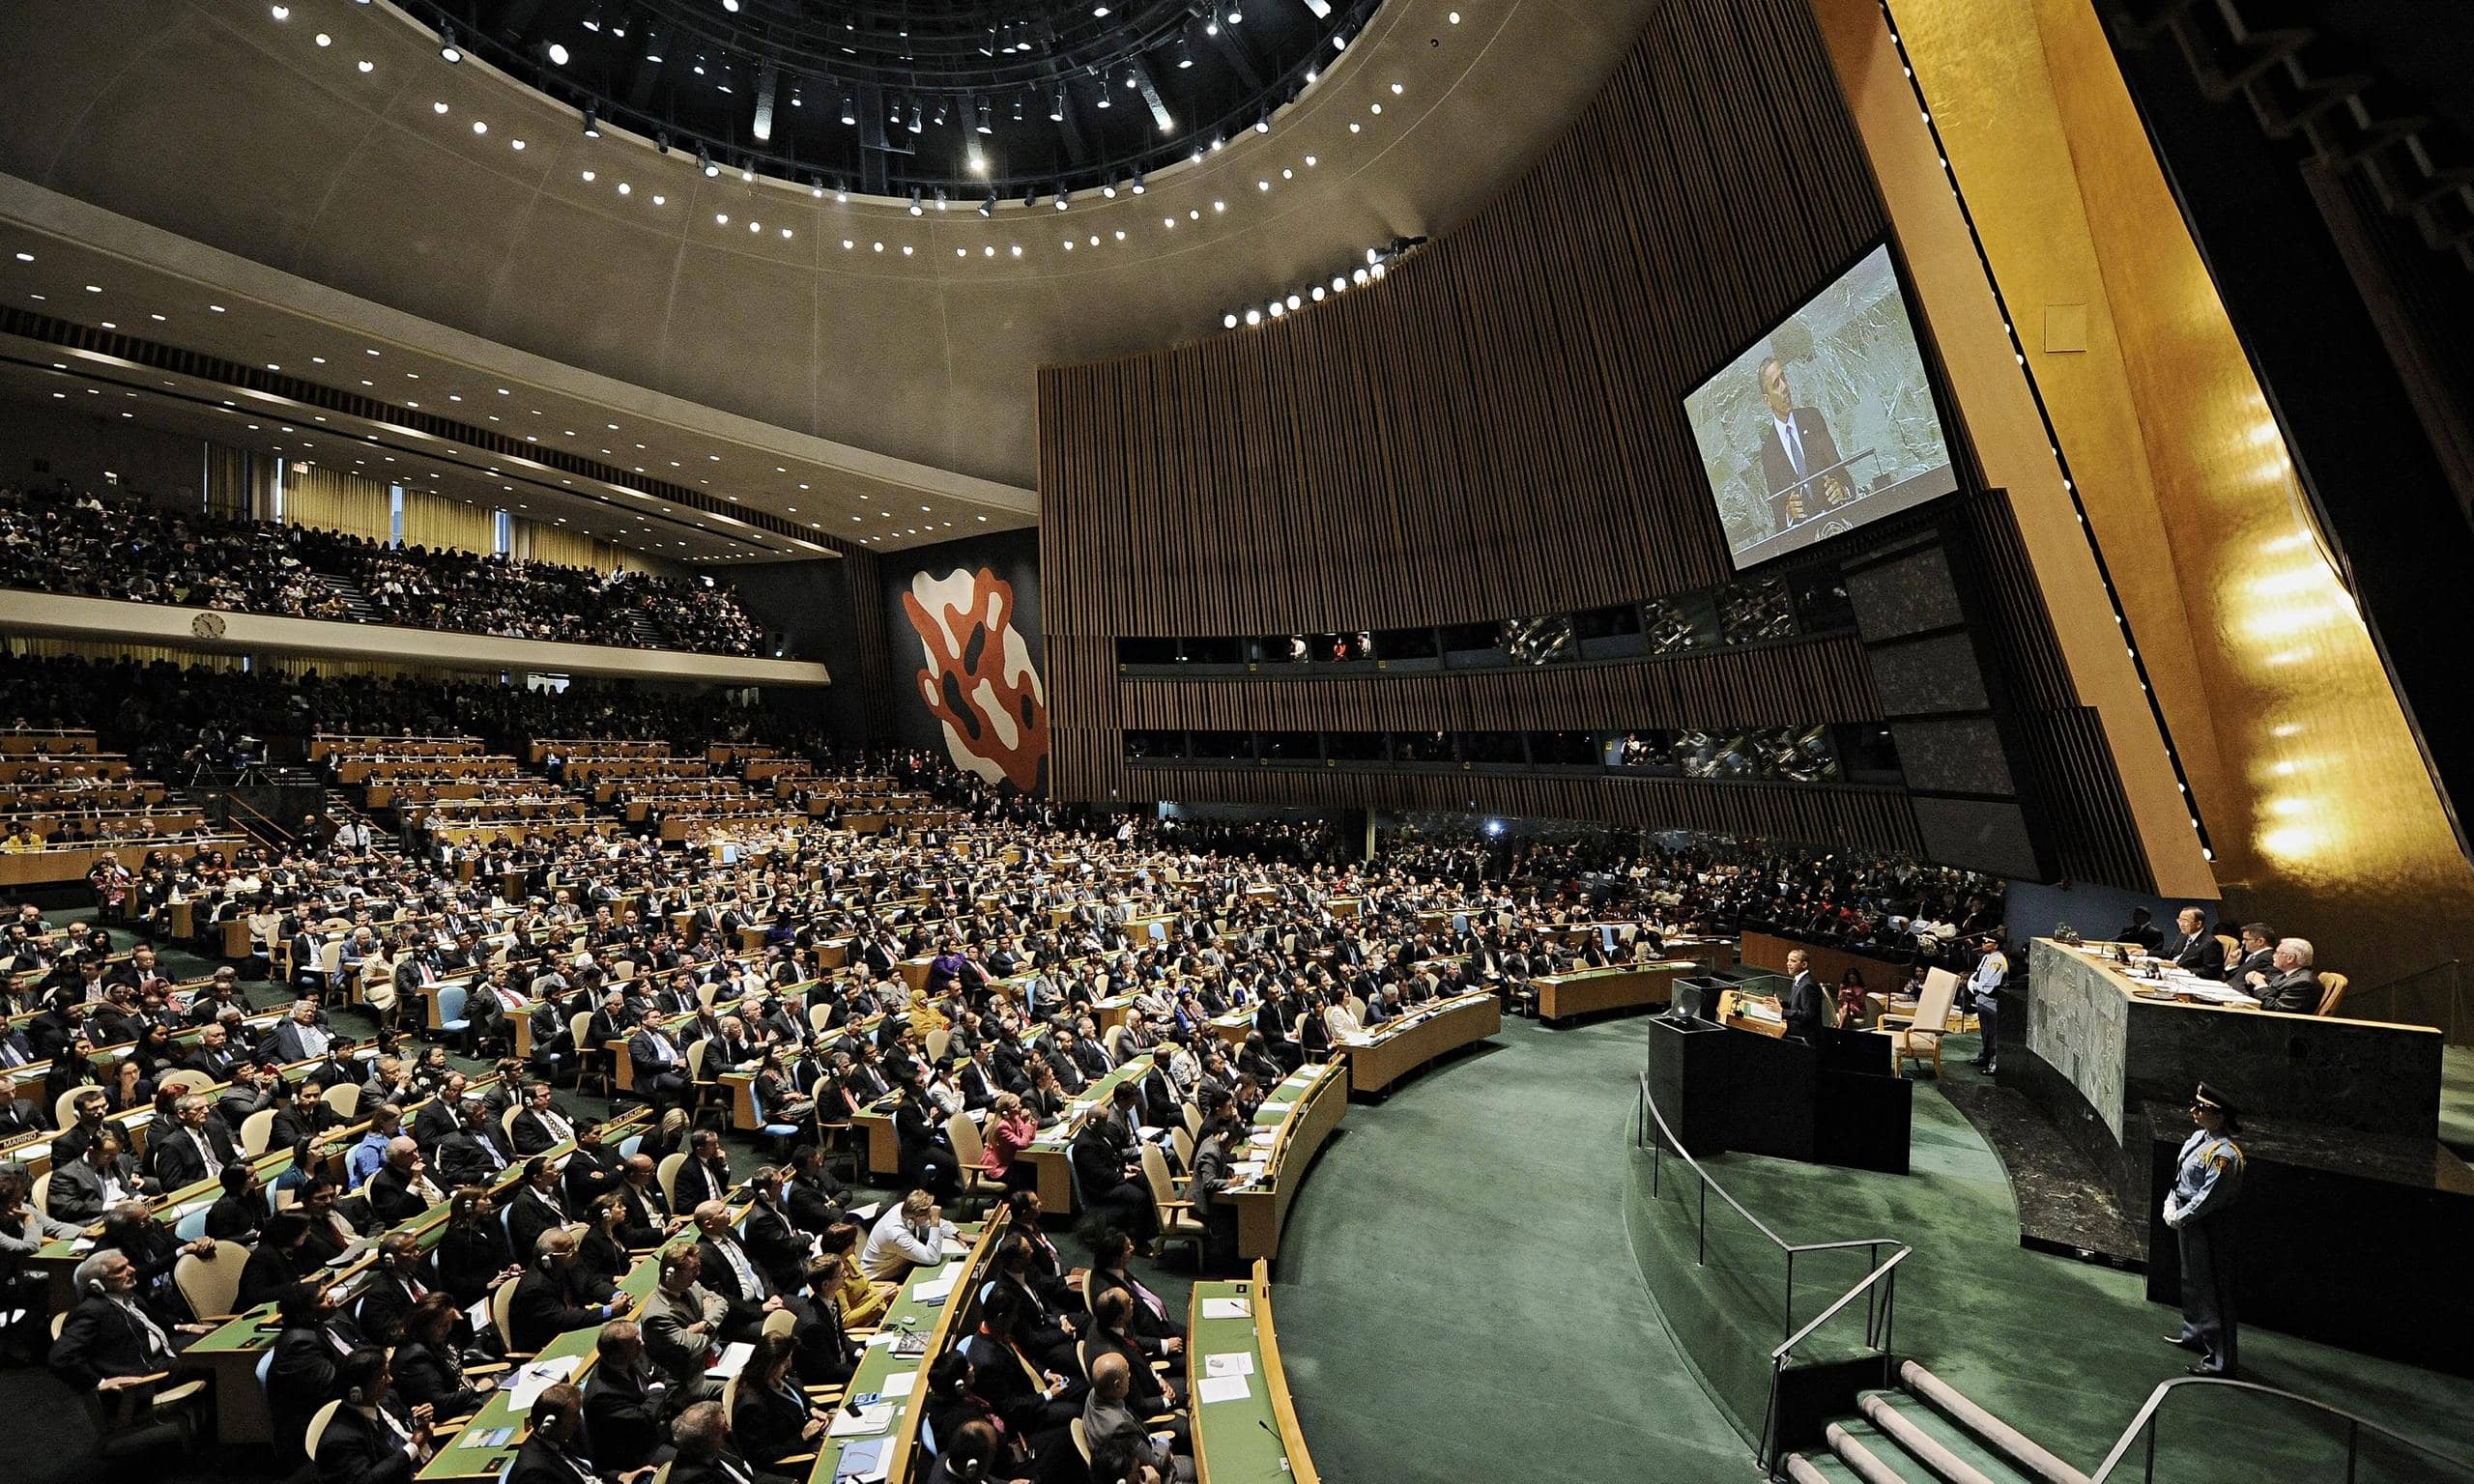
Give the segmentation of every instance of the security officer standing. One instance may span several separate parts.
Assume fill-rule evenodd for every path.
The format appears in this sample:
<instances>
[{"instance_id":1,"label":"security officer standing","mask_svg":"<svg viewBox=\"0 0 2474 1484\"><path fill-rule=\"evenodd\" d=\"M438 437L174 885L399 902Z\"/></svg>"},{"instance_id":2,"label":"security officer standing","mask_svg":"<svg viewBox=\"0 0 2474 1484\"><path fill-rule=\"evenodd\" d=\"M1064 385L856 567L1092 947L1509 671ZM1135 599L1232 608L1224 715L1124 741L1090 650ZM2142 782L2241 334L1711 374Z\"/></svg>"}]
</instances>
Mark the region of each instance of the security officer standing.
<instances>
[{"instance_id":1,"label":"security officer standing","mask_svg":"<svg viewBox=\"0 0 2474 1484\"><path fill-rule=\"evenodd\" d=\"M2189 1108L2197 1128L2181 1148L2174 1186L2165 1202L2164 1220L2178 1236L2183 1324L2179 1333L2164 1337L2168 1343L2202 1353L2203 1360L2187 1368L2191 1375L2224 1377L2234 1374L2237 1337L2232 1252L2227 1213L2239 1197L2245 1156L2232 1136L2239 1128L2238 1110L2219 1092L2201 1081Z\"/></svg>"}]
</instances>

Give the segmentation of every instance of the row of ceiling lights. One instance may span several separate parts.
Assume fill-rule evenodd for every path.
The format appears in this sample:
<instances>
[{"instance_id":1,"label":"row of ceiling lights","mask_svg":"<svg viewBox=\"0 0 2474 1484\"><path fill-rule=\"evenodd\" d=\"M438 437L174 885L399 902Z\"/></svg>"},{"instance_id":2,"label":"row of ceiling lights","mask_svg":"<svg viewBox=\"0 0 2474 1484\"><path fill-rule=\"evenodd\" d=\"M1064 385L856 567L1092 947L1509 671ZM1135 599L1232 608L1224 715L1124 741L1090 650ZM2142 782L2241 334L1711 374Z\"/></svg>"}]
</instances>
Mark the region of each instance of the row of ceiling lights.
<instances>
[{"instance_id":1,"label":"row of ceiling lights","mask_svg":"<svg viewBox=\"0 0 2474 1484\"><path fill-rule=\"evenodd\" d=\"M1129 230L1115 227L1108 232L1061 236L1058 246L1064 252L1126 243ZM953 204L947 192L912 188L906 214L919 218L932 209L943 214ZM1099 194L1107 199L1144 194L1148 186L1140 174L1102 187ZM1181 219L1173 211L1161 217L1163 232L1204 220L1204 208L1190 207ZM706 179L718 179L727 169L700 148L695 167ZM464 57L450 27L442 37L441 55L457 63ZM976 215L992 220L996 208L1012 204L992 193L976 205ZM1055 212L1067 212L1073 204L1072 191L1060 189L1048 198ZM632 200L638 193L632 181L620 179L611 183L617 195ZM1257 193L1265 196L1275 189L1275 176L1268 172L1255 181ZM584 114L584 133L592 139L602 136L594 114ZM1026 255L1022 243L1007 243L1002 257L1019 260ZM752 168L741 164L734 169L743 184L753 184L760 178ZM751 237L765 234L762 218L742 217ZM1277 172L1278 182L1294 181L1299 166L1283 164ZM851 236L839 239L843 251L856 252L864 239ZM980 243L980 257L991 261L1000 256L997 244ZM889 247L884 239L865 239L870 252L880 255ZM600 170L587 167L578 173L585 184L599 184ZM1213 199L1209 214L1223 216L1229 208L1225 197ZM829 189L820 179L807 186L812 197L821 199ZM477 137L491 132L486 120L475 118L470 128ZM915 257L918 243L893 243L903 257ZM1033 189L1022 196L1024 210L1035 208L1043 194ZM668 205L667 192L649 192L647 197L655 209ZM732 213L716 211L715 225L727 228L733 224ZM291 6L272 6L275 20L289 20ZM432 103L433 112L444 117L453 110L443 99ZM1403 96L1406 85L1395 80L1387 86L1391 97ZM849 201L848 188L833 188L830 192L838 204ZM1271 120L1266 114L1253 126L1259 134L1270 131ZM1302 157L1305 169L1317 167L1320 157L1310 153ZM510 137L510 150L521 152L528 147L524 137ZM776 225L781 240L794 239L793 228ZM1383 115L1384 105L1379 100L1367 105L1371 116ZM957 246L957 259L969 259L969 247ZM1348 126L1352 135L1363 131L1364 124L1354 121ZM319 32L316 43L325 47L332 38ZM370 71L371 63L358 62L360 71ZM1456 25L1461 14L1454 10L1448 18ZM1208 148L1216 152L1226 143L1221 139ZM1207 151L1198 147L1194 155L1198 160ZM667 140L658 146L667 154Z\"/></svg>"},{"instance_id":2,"label":"row of ceiling lights","mask_svg":"<svg viewBox=\"0 0 2474 1484\"><path fill-rule=\"evenodd\" d=\"M901 535L914 535L936 528L950 528L952 522L946 520L940 528L933 525L909 528L898 531L889 527L875 536L863 535L858 539L870 542ZM13 260L19 265L32 265L37 262L36 255L29 250L14 250ZM81 284L85 293L98 297L99 301L106 294L102 284ZM362 347L363 356L372 358L383 358L384 353L376 347ZM213 314L226 314L229 306L210 301L206 307ZM116 331L120 328L116 320L98 320L99 328ZM513 387L497 385L492 388L497 396L513 397ZM155 324L169 324L167 315L153 311L148 318ZM465 399L462 393L450 390L446 393L448 402L461 404ZM282 373L284 368L280 362L261 362L269 372ZM313 365L324 366L330 364L327 357L314 355L309 357ZM718 466L724 462L722 455L708 452L705 456L708 463ZM28 297L34 301L48 302L48 297L39 292L31 292ZM598 453L610 457L625 457L609 447L600 447ZM360 385L375 390L375 381L369 378L358 378ZM422 378L419 372L405 371L407 381L420 382ZM811 519L808 523L812 529L822 530L825 527L820 520ZM237 413L236 404L226 399L219 410ZM578 437L576 429L566 427L560 436L570 439ZM669 459L668 467L676 470L685 468L680 459ZM605 421L605 431L621 432L620 424ZM641 500L654 498L640 491L625 490ZM420 408L419 401L408 399L402 404L413 411ZM574 478L561 476L561 482L564 487L574 488ZM538 408L527 409L528 415L538 417L545 415ZM503 423L498 414L486 414L486 419L493 423ZM787 476L789 472L787 466L776 465L774 472ZM812 488L809 482L796 482L796 488L804 493ZM648 473L646 466L631 466L632 471L641 474ZM328 420L326 414L313 414L312 420L322 424ZM526 442L538 444L539 435L526 435ZM889 522L896 519L890 511L880 511L879 515ZM647 451L646 443L636 442L632 447L638 452ZM699 484L709 488L710 477L699 476ZM714 518L734 525L741 524L725 515ZM65 362L53 362L54 369L65 371L69 369ZM852 523L865 524L864 515L850 516ZM696 522L699 530L709 530L701 519ZM676 513L671 505L663 504L659 507L665 512ZM798 514L797 505L787 505L790 514ZM978 523L988 523L988 516L978 515ZM514 487L510 484L502 484L501 489L511 491ZM493 477L502 471L494 468L488 471ZM283 445L273 445L273 451L283 452ZM650 544L656 548L664 544L653 539ZM931 512L931 507L923 504L922 512ZM66 394L56 392L54 397L65 399ZM434 480L440 477L434 472L427 476ZM288 427L282 431L290 435L294 430ZM175 385L171 381L165 381L165 386ZM128 417L134 415L125 412L120 415ZM683 547L683 541L671 544ZM762 542L764 538L759 535L755 538ZM622 510L620 517L622 521L626 518ZM389 455L386 462L394 462Z\"/></svg>"}]
</instances>

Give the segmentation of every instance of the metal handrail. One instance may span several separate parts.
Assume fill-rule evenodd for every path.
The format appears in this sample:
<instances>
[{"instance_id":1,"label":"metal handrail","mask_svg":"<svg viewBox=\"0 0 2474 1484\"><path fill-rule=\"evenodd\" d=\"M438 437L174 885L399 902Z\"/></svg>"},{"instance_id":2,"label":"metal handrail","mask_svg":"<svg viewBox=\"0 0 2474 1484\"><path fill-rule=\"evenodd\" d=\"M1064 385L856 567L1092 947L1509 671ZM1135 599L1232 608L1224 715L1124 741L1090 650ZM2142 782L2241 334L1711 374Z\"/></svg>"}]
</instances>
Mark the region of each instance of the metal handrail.
<instances>
[{"instance_id":1,"label":"metal handrail","mask_svg":"<svg viewBox=\"0 0 2474 1484\"><path fill-rule=\"evenodd\" d=\"M2090 1484L2105 1484L2143 1434L2146 1440L2142 1477L2152 1482L2155 1476L2155 1421L2162 1405L2178 1388L2190 1386L2219 1387L2246 1391L2309 1408L2346 1424L2345 1480L2353 1480L2361 1435L2366 1430L2474 1478L2474 1462L2406 1436L2365 1417L2293 1392L2230 1378L2213 1377L2181 1377L2168 1380L2155 1387L2092 1476Z\"/></svg>"},{"instance_id":2,"label":"metal handrail","mask_svg":"<svg viewBox=\"0 0 2474 1484\"><path fill-rule=\"evenodd\" d=\"M290 845L295 839L295 834L269 815L251 806L227 789L223 795L226 824L237 823L242 831L256 838L262 844ZM249 817L235 820L236 813ZM264 822L262 828L251 820Z\"/></svg>"},{"instance_id":3,"label":"metal handrail","mask_svg":"<svg viewBox=\"0 0 2474 1484\"><path fill-rule=\"evenodd\" d=\"M1654 1121L1660 1137L1654 1149L1653 1198L1658 1193L1664 1150L1670 1145L1699 1179L1702 1197L1696 1263L1706 1265L1707 1241L1706 1193L1715 1187L1722 1201L1783 1253L1787 1266L1781 1343L1770 1352L1771 1377L1754 1462L1765 1470L1775 1469L1777 1459L1776 1425L1783 1374L1792 1354L1813 1334L1861 1296L1866 1303L1865 1348L1882 1353L1885 1385L1894 1320L1896 1269L1913 1250L1910 1244L1886 1237L1814 1243L1788 1243L1717 1183L1675 1135L1651 1095L1646 1073L1636 1074L1642 1117L1636 1147L1648 1139L1650 1122ZM1794 1264L1798 1254L1867 1248L1868 1271L1857 1281L1800 1327L1794 1327ZM1885 1262L1880 1255L1884 1247L1895 1249Z\"/></svg>"},{"instance_id":4,"label":"metal handrail","mask_svg":"<svg viewBox=\"0 0 2474 1484\"><path fill-rule=\"evenodd\" d=\"M2462 959L2451 957L2376 985L2369 986L2361 992L2373 993L2401 987L2447 970L2458 970L2463 967Z\"/></svg>"}]
</instances>

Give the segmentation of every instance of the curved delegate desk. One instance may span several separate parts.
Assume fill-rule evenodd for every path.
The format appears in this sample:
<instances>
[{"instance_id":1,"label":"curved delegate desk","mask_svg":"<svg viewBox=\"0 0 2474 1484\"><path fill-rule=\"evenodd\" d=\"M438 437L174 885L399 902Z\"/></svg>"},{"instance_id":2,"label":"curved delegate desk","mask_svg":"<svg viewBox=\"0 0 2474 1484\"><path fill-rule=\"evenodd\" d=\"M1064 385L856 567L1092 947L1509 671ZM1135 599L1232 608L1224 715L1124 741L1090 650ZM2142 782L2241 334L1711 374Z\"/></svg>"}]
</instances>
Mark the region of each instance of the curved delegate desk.
<instances>
[{"instance_id":1,"label":"curved delegate desk","mask_svg":"<svg viewBox=\"0 0 2474 1484\"><path fill-rule=\"evenodd\" d=\"M1418 1007L1415 1011L1341 1041L1338 1048L1348 1064L1352 1092L1377 1093L1440 1056L1496 1034L1501 1028L1501 1006L1492 994L1480 991L1461 994Z\"/></svg>"},{"instance_id":2,"label":"curved delegate desk","mask_svg":"<svg viewBox=\"0 0 2474 1484\"><path fill-rule=\"evenodd\" d=\"M1236 1212L1240 1258L1259 1263L1277 1257L1285 1217L1311 1162L1346 1109L1348 1083L1345 1067L1338 1063L1306 1065L1270 1091L1258 1108L1237 1174L1248 1177L1244 1184L1231 1184L1219 1195Z\"/></svg>"},{"instance_id":3,"label":"curved delegate desk","mask_svg":"<svg viewBox=\"0 0 2474 1484\"><path fill-rule=\"evenodd\" d=\"M1190 1311L1188 1361L1194 1449L1198 1484L1318 1484L1318 1478L1299 1428L1278 1345L1266 1265L1257 1258L1250 1280L1199 1281L1194 1285Z\"/></svg>"},{"instance_id":4,"label":"curved delegate desk","mask_svg":"<svg viewBox=\"0 0 2474 1484\"><path fill-rule=\"evenodd\" d=\"M1539 1017L1549 1022L1606 1010L1666 1006L1672 1000L1672 984L1679 975L1694 973L1700 965L1691 959L1667 959L1619 964L1532 978Z\"/></svg>"}]
</instances>

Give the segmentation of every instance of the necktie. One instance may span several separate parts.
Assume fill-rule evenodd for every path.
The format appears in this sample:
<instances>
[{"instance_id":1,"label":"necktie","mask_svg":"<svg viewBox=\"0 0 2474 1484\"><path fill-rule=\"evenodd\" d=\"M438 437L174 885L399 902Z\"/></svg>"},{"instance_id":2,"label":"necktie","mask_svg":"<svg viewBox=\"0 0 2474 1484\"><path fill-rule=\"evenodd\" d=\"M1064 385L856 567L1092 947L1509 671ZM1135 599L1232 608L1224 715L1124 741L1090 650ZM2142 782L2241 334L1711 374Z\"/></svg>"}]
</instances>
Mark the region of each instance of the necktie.
<instances>
[{"instance_id":1,"label":"necktie","mask_svg":"<svg viewBox=\"0 0 2474 1484\"><path fill-rule=\"evenodd\" d=\"M212 1179L219 1176L222 1163L214 1152L211 1142L200 1130L191 1129L191 1136L201 1156L207 1177Z\"/></svg>"},{"instance_id":2,"label":"necktie","mask_svg":"<svg viewBox=\"0 0 2474 1484\"><path fill-rule=\"evenodd\" d=\"M1804 448L1801 442L1799 429L1791 415L1784 423L1788 438L1788 447L1796 473L1799 480L1807 475Z\"/></svg>"}]
</instances>

